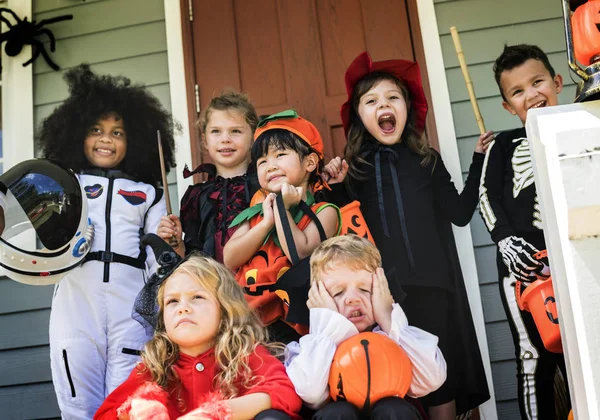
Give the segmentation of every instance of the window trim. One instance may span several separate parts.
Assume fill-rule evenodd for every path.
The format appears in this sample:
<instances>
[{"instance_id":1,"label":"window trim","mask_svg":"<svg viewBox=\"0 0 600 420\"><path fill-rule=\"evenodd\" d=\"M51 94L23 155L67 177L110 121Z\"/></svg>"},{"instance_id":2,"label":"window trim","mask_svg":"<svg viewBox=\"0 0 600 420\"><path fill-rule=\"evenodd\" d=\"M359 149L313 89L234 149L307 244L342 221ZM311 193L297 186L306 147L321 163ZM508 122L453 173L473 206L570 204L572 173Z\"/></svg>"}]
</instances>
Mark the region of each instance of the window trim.
<instances>
[{"instance_id":1,"label":"window trim","mask_svg":"<svg viewBox=\"0 0 600 420\"><path fill-rule=\"evenodd\" d=\"M32 64L25 67L21 66L31 55L31 46L25 46L22 52L17 57L8 57L2 47L2 128L3 134L2 148L3 172L23 160L34 158L33 86L33 73ZM9 0L1 5L11 9L21 18L27 17L31 22L32 16L32 0Z\"/></svg>"}]
</instances>

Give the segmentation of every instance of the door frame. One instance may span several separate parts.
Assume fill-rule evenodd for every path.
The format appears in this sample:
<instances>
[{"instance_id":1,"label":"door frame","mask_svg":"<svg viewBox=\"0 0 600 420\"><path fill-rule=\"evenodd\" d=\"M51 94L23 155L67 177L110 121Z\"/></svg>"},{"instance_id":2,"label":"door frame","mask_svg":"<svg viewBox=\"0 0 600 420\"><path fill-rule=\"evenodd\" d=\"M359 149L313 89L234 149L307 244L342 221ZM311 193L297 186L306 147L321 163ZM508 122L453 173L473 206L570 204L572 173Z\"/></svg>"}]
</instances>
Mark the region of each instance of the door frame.
<instances>
[{"instance_id":1,"label":"door frame","mask_svg":"<svg viewBox=\"0 0 600 420\"><path fill-rule=\"evenodd\" d=\"M411 36L416 59L422 66L424 76L423 85L430 104L427 125L428 137L432 146L439 150L457 188L462 189L463 183L451 105L433 0L406 0L408 14L411 24ZM187 111L196 109L194 86L193 44L182 41L191 37L190 13L191 0L164 0L167 36L170 86L174 117L184 125L184 132L177 144L178 150L177 163L196 163L201 153L196 125L196 114ZM488 347L472 237L469 226L462 228L453 227L460 261L478 339L483 358L491 399L480 407L482 418L493 420L497 419L497 414ZM183 181L180 169L177 176L178 193L181 198L192 179Z\"/></svg>"},{"instance_id":2,"label":"door frame","mask_svg":"<svg viewBox=\"0 0 600 420\"><path fill-rule=\"evenodd\" d=\"M196 121L199 116L197 112L193 112L197 107L197 99L195 89L196 82L195 77L194 42L191 35L192 33L191 16L193 16L192 4L192 0L179 0L179 8L182 25L181 30L183 41L183 52L184 58L185 80L188 95L186 97L189 114L187 118L189 129L189 134L191 141L191 153L194 167L201 163L202 151L199 140L199 131L196 125ZM411 24L411 36L415 58L420 63L425 62L425 57L420 29L416 0L406 0L407 15ZM434 148L439 149L438 144L438 137L434 114L434 110L430 107L427 118L426 125L427 135L429 142ZM426 67L422 65L423 81L423 88L429 101L431 97ZM192 40L189 42L185 40Z\"/></svg>"}]
</instances>

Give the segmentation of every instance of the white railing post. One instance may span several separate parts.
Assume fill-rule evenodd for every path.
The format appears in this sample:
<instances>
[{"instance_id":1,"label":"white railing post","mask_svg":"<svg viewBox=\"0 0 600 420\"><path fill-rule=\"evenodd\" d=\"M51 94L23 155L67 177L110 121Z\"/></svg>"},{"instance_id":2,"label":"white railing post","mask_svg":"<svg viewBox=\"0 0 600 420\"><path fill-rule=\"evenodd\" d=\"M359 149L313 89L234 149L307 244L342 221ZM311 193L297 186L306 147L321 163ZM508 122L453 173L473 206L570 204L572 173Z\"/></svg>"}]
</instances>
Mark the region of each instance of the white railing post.
<instances>
[{"instance_id":1,"label":"white railing post","mask_svg":"<svg viewBox=\"0 0 600 420\"><path fill-rule=\"evenodd\" d=\"M576 419L600 419L600 290L600 101L537 109L529 111L526 128L532 155L535 178L558 309L572 403Z\"/></svg>"}]
</instances>

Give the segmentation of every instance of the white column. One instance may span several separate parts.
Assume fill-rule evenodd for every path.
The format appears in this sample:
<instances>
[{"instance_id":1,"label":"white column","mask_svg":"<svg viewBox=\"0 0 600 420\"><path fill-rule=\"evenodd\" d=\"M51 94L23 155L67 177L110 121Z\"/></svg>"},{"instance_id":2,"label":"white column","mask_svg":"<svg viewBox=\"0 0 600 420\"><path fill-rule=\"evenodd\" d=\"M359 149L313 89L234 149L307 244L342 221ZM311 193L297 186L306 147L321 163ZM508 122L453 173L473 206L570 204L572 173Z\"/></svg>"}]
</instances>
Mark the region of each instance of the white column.
<instances>
[{"instance_id":1,"label":"white column","mask_svg":"<svg viewBox=\"0 0 600 420\"><path fill-rule=\"evenodd\" d=\"M576 104L538 109L529 112L526 128L532 154L535 179L551 268L561 328L561 332L575 417L579 419L600 419L600 413L600 231L600 101L591 103Z\"/></svg>"},{"instance_id":2,"label":"white column","mask_svg":"<svg viewBox=\"0 0 600 420\"><path fill-rule=\"evenodd\" d=\"M2 93L3 155L4 159L3 166L4 172L19 162L34 157L33 94L32 64L24 68L22 64L31 58L31 46L25 46L19 55L15 57L8 57L3 50L6 44L2 43ZM32 7L31 0L11 0L0 5L11 9L22 19L26 17L31 21L32 13ZM12 16L5 14L8 20L13 21ZM6 25L2 24L2 31L7 30Z\"/></svg>"},{"instance_id":3,"label":"white column","mask_svg":"<svg viewBox=\"0 0 600 420\"><path fill-rule=\"evenodd\" d=\"M185 164L192 165L191 146L190 142L188 112L186 90L186 83L183 46L180 0L164 0L168 63L169 73L169 80L171 100L171 110L173 117L182 125L182 132L175 136L176 153L175 155L177 167L176 172L178 198L182 198L188 186L192 184L193 178L184 179L182 171ZM178 208L178 203L171 203Z\"/></svg>"}]
</instances>

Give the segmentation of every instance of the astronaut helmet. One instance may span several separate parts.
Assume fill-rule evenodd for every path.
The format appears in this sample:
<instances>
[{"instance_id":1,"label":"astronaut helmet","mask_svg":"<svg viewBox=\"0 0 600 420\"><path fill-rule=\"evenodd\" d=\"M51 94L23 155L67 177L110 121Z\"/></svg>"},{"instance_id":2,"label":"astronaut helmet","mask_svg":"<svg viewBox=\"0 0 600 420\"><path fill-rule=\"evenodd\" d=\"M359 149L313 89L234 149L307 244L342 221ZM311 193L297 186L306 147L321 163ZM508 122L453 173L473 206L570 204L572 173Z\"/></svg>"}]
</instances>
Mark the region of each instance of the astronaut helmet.
<instances>
[{"instance_id":1,"label":"astronaut helmet","mask_svg":"<svg viewBox=\"0 0 600 420\"><path fill-rule=\"evenodd\" d=\"M58 162L46 159L31 159L18 164L0 176L0 214L0 265L8 277L19 282L34 285L46 285L56 283L69 271L82 263L91 246L94 230L88 217L87 198L75 174Z\"/></svg>"}]
</instances>

